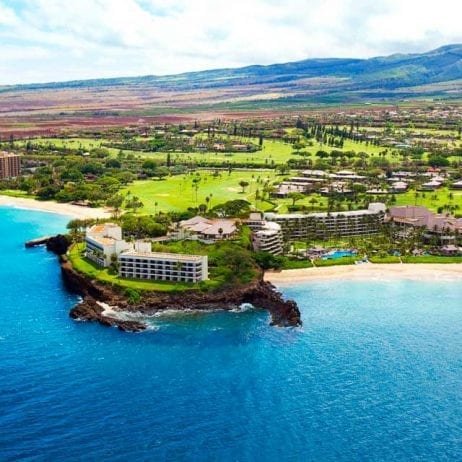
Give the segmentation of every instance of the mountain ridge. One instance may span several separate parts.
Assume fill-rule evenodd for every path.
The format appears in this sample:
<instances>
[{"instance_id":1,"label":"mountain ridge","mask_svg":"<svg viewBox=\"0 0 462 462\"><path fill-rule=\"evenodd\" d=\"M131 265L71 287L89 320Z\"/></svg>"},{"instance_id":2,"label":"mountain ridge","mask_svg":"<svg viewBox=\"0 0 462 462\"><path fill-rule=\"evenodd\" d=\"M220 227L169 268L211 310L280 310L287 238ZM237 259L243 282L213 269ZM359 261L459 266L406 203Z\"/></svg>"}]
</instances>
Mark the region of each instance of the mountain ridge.
<instances>
[{"instance_id":1,"label":"mountain ridge","mask_svg":"<svg viewBox=\"0 0 462 462\"><path fill-rule=\"evenodd\" d=\"M312 58L296 61L263 65L257 64L234 68L219 68L207 70L187 72L177 74L153 75L84 79L72 80L60 82L33 83L3 86L1 88L11 90L51 88L100 85L107 86L140 83L150 83L162 86L166 83L170 86L179 85L183 82L227 77L233 81L228 84L233 85L237 79L252 78L256 80L260 77L270 75L289 78L303 77L349 77L363 74L371 70L381 70L393 68L400 64L417 64L431 66L443 65L447 72L447 65L456 65L457 76L453 79L462 78L462 44L450 44L422 53L413 53L407 54L399 53L369 58ZM221 83L223 87L227 85L226 81ZM450 72L447 78L453 77ZM343 70L338 66L346 66Z\"/></svg>"}]
</instances>

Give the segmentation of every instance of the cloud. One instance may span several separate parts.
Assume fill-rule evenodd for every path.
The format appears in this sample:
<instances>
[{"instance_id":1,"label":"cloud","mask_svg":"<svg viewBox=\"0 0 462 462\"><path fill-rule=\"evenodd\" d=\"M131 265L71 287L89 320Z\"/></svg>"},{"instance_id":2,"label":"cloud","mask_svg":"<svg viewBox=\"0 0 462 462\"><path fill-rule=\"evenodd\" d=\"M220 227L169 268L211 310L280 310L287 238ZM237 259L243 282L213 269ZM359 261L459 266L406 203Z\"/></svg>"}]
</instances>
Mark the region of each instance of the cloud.
<instances>
[{"instance_id":1,"label":"cloud","mask_svg":"<svg viewBox=\"0 0 462 462\"><path fill-rule=\"evenodd\" d=\"M314 57L366 57L399 52L419 52L449 43L462 42L462 31L459 20L462 9L457 0L440 0L437 5L430 1L372 0L249 0L92 0L73 2L62 0L0 0L0 41L2 48L0 59L0 83L35 82L87 78L150 74L165 74L204 69L290 61Z\"/></svg>"}]
</instances>

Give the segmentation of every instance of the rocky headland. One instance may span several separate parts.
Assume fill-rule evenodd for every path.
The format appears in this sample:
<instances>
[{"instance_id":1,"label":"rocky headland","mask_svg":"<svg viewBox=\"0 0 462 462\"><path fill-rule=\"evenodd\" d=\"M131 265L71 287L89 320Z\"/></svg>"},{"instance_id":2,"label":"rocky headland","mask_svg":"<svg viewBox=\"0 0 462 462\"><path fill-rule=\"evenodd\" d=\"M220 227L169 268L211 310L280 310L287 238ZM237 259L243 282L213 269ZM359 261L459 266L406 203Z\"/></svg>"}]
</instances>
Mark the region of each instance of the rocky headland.
<instances>
[{"instance_id":1,"label":"rocky headland","mask_svg":"<svg viewBox=\"0 0 462 462\"><path fill-rule=\"evenodd\" d=\"M107 326L114 326L124 331L139 332L148 327L142 318L167 310L209 310L214 309L233 310L246 303L250 304L256 308L267 310L271 315L271 325L282 327L296 327L302 324L300 312L296 303L291 300L285 300L272 284L263 280L263 273L255 280L248 284L236 286L226 286L219 289L203 292L199 290L192 290L173 292L161 292L157 291L143 292L139 301L134 302L128 298L123 289L117 286L111 286L91 278L76 271L65 255L68 247L67 238L59 235L47 239L46 248L59 256L63 280L67 289L81 296L83 300L70 310L70 315L73 319L83 321L95 321ZM130 319L130 314L139 315L136 320Z\"/></svg>"}]
</instances>

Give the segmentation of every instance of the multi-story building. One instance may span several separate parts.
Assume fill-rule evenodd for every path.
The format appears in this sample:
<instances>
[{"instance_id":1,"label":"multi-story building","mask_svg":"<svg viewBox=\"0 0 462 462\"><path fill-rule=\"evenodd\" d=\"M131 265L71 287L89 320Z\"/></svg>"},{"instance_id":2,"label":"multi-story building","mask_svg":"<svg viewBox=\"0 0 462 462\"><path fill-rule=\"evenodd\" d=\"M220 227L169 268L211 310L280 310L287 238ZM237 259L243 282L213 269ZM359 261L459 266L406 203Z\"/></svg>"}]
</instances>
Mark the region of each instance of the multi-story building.
<instances>
[{"instance_id":1,"label":"multi-story building","mask_svg":"<svg viewBox=\"0 0 462 462\"><path fill-rule=\"evenodd\" d=\"M124 278L145 279L164 281L186 282L195 283L208 279L208 260L207 256L177 254L167 253L143 252L133 250L122 253L119 257L119 275Z\"/></svg>"},{"instance_id":2,"label":"multi-story building","mask_svg":"<svg viewBox=\"0 0 462 462\"><path fill-rule=\"evenodd\" d=\"M262 213L258 212L252 212L244 222L252 231L252 243L255 251L265 251L275 255L279 255L283 253L283 236L281 226L274 222L270 222L265 220Z\"/></svg>"},{"instance_id":3,"label":"multi-story building","mask_svg":"<svg viewBox=\"0 0 462 462\"><path fill-rule=\"evenodd\" d=\"M87 229L85 238L86 250L86 257L100 266L105 267L111 266L110 265L114 255L118 256L121 252L132 249L133 245L122 239L122 230L120 226L112 223L101 224L95 225Z\"/></svg>"},{"instance_id":4,"label":"multi-story building","mask_svg":"<svg viewBox=\"0 0 462 462\"><path fill-rule=\"evenodd\" d=\"M21 159L19 155L6 152L0 152L0 179L4 179L15 178L20 176L21 170Z\"/></svg>"},{"instance_id":5,"label":"multi-story building","mask_svg":"<svg viewBox=\"0 0 462 462\"><path fill-rule=\"evenodd\" d=\"M151 251L151 242L138 241L130 243L122 239L122 230L120 226L112 223L95 225L87 229L85 238L86 250L86 257L101 267L107 267L114 263L118 263L120 276L126 278L158 280L162 281L197 282L208 279L208 260L207 256L188 255L168 253L157 253Z\"/></svg>"},{"instance_id":6,"label":"multi-story building","mask_svg":"<svg viewBox=\"0 0 462 462\"><path fill-rule=\"evenodd\" d=\"M276 222L281 226L283 235L285 240L304 240L308 238L323 238L331 236L349 236L375 234L379 231L384 221L386 206L381 203L371 203L367 209L353 211L301 214L296 213L290 214L284 214L266 213L264 216L267 221Z\"/></svg>"},{"instance_id":7,"label":"multi-story building","mask_svg":"<svg viewBox=\"0 0 462 462\"><path fill-rule=\"evenodd\" d=\"M281 227L278 223L272 222L265 222L262 228L254 232L252 236L253 247L255 251L261 251L268 252L274 255L281 255L283 252L283 236Z\"/></svg>"}]
</instances>

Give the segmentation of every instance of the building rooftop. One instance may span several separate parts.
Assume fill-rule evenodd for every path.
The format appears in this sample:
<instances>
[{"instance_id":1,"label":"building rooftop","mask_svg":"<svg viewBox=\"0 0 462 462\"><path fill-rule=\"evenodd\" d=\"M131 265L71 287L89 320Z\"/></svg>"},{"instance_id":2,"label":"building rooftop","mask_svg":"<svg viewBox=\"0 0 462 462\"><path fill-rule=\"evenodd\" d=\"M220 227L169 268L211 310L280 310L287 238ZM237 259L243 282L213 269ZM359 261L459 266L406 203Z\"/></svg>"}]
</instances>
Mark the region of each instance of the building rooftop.
<instances>
[{"instance_id":1,"label":"building rooftop","mask_svg":"<svg viewBox=\"0 0 462 462\"><path fill-rule=\"evenodd\" d=\"M121 253L120 257L141 257L146 258L166 260L187 261L200 261L205 257L198 255L190 255L170 253L150 252L141 252L133 250Z\"/></svg>"},{"instance_id":2,"label":"building rooftop","mask_svg":"<svg viewBox=\"0 0 462 462\"><path fill-rule=\"evenodd\" d=\"M236 230L236 221L232 219L209 219L199 216L197 216L190 219L186 220L180 222L180 227L188 230L194 232L199 233L205 235L215 236L221 234L225 235L225 236L233 234ZM222 233L218 233L221 228Z\"/></svg>"}]
</instances>

